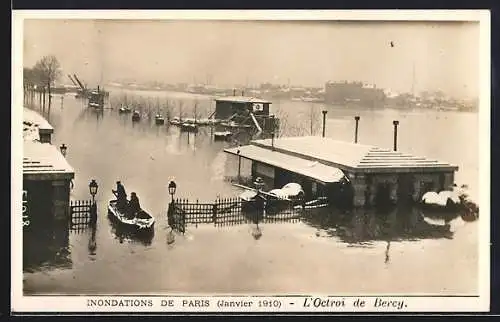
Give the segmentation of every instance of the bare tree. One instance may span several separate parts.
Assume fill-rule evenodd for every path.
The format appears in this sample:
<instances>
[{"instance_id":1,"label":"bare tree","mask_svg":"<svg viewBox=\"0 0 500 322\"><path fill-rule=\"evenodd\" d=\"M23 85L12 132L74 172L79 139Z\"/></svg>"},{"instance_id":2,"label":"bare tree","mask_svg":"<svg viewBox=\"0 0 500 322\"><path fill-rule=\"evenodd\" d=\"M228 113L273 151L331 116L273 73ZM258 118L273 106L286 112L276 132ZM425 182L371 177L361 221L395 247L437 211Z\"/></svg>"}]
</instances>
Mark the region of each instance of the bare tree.
<instances>
[{"instance_id":1,"label":"bare tree","mask_svg":"<svg viewBox=\"0 0 500 322\"><path fill-rule=\"evenodd\" d=\"M51 103L51 87L60 76L61 74L60 64L56 57L52 55L48 55L50 56L45 56L40 59L35 65L33 69L35 73L40 79L40 83L47 87L49 98L49 107Z\"/></svg>"},{"instance_id":2,"label":"bare tree","mask_svg":"<svg viewBox=\"0 0 500 322\"><path fill-rule=\"evenodd\" d=\"M310 124L310 134L311 136L315 134L315 130L318 126L318 123L320 115L318 107L314 104L311 104L310 113L309 112Z\"/></svg>"},{"instance_id":3,"label":"bare tree","mask_svg":"<svg viewBox=\"0 0 500 322\"><path fill-rule=\"evenodd\" d=\"M291 118L287 110L282 108L277 104L275 112L275 116L279 121L279 127L275 133L275 138L290 136L302 136L306 134L306 129L298 124L294 124L291 120Z\"/></svg>"}]
</instances>

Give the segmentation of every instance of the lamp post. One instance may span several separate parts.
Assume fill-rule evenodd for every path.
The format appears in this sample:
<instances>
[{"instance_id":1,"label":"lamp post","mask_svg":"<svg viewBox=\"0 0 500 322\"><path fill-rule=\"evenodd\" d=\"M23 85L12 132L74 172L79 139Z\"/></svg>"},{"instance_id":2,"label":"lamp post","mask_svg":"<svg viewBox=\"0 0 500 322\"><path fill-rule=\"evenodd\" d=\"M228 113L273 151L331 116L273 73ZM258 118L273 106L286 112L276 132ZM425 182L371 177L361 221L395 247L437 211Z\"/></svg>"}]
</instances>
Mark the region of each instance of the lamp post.
<instances>
[{"instance_id":1,"label":"lamp post","mask_svg":"<svg viewBox=\"0 0 500 322\"><path fill-rule=\"evenodd\" d=\"M95 195L97 194L98 186L98 185L95 179L92 179L90 183L89 184L89 191L92 197L93 205L95 202Z\"/></svg>"},{"instance_id":2,"label":"lamp post","mask_svg":"<svg viewBox=\"0 0 500 322\"><path fill-rule=\"evenodd\" d=\"M358 143L358 126L360 118L360 116L355 116L355 134L354 143Z\"/></svg>"},{"instance_id":3,"label":"lamp post","mask_svg":"<svg viewBox=\"0 0 500 322\"><path fill-rule=\"evenodd\" d=\"M173 204L174 198L173 200L176 190L176 184L173 180L169 182L168 189L169 193L171 196L171 200Z\"/></svg>"},{"instance_id":4,"label":"lamp post","mask_svg":"<svg viewBox=\"0 0 500 322\"><path fill-rule=\"evenodd\" d=\"M262 178L261 177L257 177L255 181L254 182L255 188L257 189L257 193L259 193L264 186L265 184Z\"/></svg>"},{"instance_id":5,"label":"lamp post","mask_svg":"<svg viewBox=\"0 0 500 322\"><path fill-rule=\"evenodd\" d=\"M60 149L60 151L63 156L66 157L67 151L67 147L64 143L59 147Z\"/></svg>"},{"instance_id":6,"label":"lamp post","mask_svg":"<svg viewBox=\"0 0 500 322\"><path fill-rule=\"evenodd\" d=\"M241 181L241 160L240 151L238 148L237 152L238 158L238 183L242 182Z\"/></svg>"},{"instance_id":7,"label":"lamp post","mask_svg":"<svg viewBox=\"0 0 500 322\"><path fill-rule=\"evenodd\" d=\"M259 220L260 214L261 209L257 208L256 211L256 228L253 232L252 230L252 235L256 241L257 240L262 236L262 233L258 225L259 224ZM257 197L259 197L261 191L265 184L262 178L258 176L254 182L254 185L257 191ZM262 203L262 213L263 213L265 209L265 205L263 204ZM262 200L259 198L257 198L258 202Z\"/></svg>"},{"instance_id":8,"label":"lamp post","mask_svg":"<svg viewBox=\"0 0 500 322\"><path fill-rule=\"evenodd\" d=\"M397 151L397 128L399 124L399 121L395 120L393 121L394 129L394 135L393 150L396 151Z\"/></svg>"}]
</instances>

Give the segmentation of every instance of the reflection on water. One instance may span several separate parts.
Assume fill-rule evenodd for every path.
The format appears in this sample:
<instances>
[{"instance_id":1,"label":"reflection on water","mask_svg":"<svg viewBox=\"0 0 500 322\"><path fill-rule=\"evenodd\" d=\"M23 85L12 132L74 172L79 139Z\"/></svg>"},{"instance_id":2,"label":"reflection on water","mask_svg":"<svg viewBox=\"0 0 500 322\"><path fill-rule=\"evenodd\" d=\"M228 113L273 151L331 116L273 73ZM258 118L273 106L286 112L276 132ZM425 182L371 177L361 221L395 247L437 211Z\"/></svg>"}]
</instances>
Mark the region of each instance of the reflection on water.
<instances>
[{"instance_id":1,"label":"reflection on water","mask_svg":"<svg viewBox=\"0 0 500 322\"><path fill-rule=\"evenodd\" d=\"M142 231L138 231L134 228L129 227L125 225L121 224L115 220L113 216L108 215L109 222L111 229L111 233L114 238L118 240L120 244L124 243L139 243L145 246L151 246L154 235L154 229L150 229Z\"/></svg>"},{"instance_id":2,"label":"reflection on water","mask_svg":"<svg viewBox=\"0 0 500 322\"><path fill-rule=\"evenodd\" d=\"M312 226L324 231L327 236L333 236L337 237L342 241L353 245L362 246L366 246L375 241L387 241L410 240L416 241L420 239L452 238L453 234L450 230L449 221L458 217L458 214L452 215L435 215L432 217L443 220L443 224L436 224L429 221L421 210L411 207L405 207L403 208L398 208L386 213L373 211L364 209L358 209L342 212L324 211L310 212L306 214L303 220Z\"/></svg>"},{"instance_id":3,"label":"reflection on water","mask_svg":"<svg viewBox=\"0 0 500 322\"><path fill-rule=\"evenodd\" d=\"M69 231L67 226L63 224L51 223L43 223L26 228L23 232L23 266L25 271L30 272L40 270L56 268L61 269L72 267L71 251L69 245Z\"/></svg>"},{"instance_id":4,"label":"reflection on water","mask_svg":"<svg viewBox=\"0 0 500 322\"><path fill-rule=\"evenodd\" d=\"M197 134L181 132L177 126L155 125L154 118L143 117L140 122L132 123L131 114L119 114L117 110L108 109L98 112L85 108L77 99L66 97L63 109L52 107L51 120L55 129L53 145L64 143L68 146L67 159L76 170L71 199L88 199L88 181L94 177L100 185L97 197L99 212L96 228L63 234L60 238L51 239L25 234L25 240L32 239L31 251L24 253L25 276L24 291L30 294L52 293L95 294L122 292L270 292L359 292L359 280L363 280L364 292L389 292L393 291L427 293L458 292L470 294L476 292L477 260L477 235L475 223L463 223L457 214L438 214L424 213L417 209L395 209L385 213L378 213L362 209L348 212L325 209L309 210L297 223L271 223L247 224L219 227L211 225L188 226L185 235L171 234L167 226L166 211L170 198L166 186L173 177L177 183L177 195L208 201L238 195L241 191L224 180L225 154L221 151L232 143L210 140L210 128L201 128ZM460 146L430 131L416 132L416 128L426 129L429 122L440 122L428 111L407 115L400 128L401 150L415 150L417 154L431 155L459 165L458 181L469 183L473 192L477 192L477 155L475 146ZM339 139L352 140L353 127L346 125L354 115L361 114L359 142L386 146L392 143L392 120L397 112L337 109L329 106L328 118L346 120L332 123L326 134ZM136 192L143 208L156 218L154 233L146 236L138 236L108 219L107 204L117 180L121 180L128 192ZM441 125L460 142L465 133L460 126L447 126L451 121L469 125L467 135L476 135L475 115L450 112ZM207 117L213 108L209 98L196 96L197 108L201 117ZM188 95L172 97L170 104L175 105L175 100L184 100L184 110L188 117L195 100ZM294 103L289 106L282 101L279 108L289 108L293 118L295 109L307 109L309 104ZM365 267L369 267L373 278L368 279ZM406 274L419 277L415 280L405 278Z\"/></svg>"}]
</instances>

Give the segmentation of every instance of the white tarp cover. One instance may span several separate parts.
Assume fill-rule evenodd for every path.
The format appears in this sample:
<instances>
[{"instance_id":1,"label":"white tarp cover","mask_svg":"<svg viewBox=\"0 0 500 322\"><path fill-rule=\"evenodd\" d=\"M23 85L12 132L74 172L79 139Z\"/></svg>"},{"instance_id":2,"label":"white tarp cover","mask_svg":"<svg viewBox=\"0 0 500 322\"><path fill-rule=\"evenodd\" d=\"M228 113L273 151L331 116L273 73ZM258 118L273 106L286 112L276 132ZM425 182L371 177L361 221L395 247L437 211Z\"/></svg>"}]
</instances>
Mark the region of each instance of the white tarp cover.
<instances>
[{"instance_id":1,"label":"white tarp cover","mask_svg":"<svg viewBox=\"0 0 500 322\"><path fill-rule=\"evenodd\" d=\"M316 180L325 183L333 183L340 182L343 178L347 178L343 172L343 171L335 167L329 166L318 162L314 162L297 157L263 148L253 145L249 145L240 147L226 150L226 152L237 155L236 151L240 150L240 156L246 158L284 169Z\"/></svg>"},{"instance_id":2,"label":"white tarp cover","mask_svg":"<svg viewBox=\"0 0 500 322\"><path fill-rule=\"evenodd\" d=\"M438 193L433 191L428 192L423 195L422 200L425 204L431 205L446 206L446 205L449 198L453 203L457 204L461 201L460 200L456 191L452 191L444 190Z\"/></svg>"}]
</instances>

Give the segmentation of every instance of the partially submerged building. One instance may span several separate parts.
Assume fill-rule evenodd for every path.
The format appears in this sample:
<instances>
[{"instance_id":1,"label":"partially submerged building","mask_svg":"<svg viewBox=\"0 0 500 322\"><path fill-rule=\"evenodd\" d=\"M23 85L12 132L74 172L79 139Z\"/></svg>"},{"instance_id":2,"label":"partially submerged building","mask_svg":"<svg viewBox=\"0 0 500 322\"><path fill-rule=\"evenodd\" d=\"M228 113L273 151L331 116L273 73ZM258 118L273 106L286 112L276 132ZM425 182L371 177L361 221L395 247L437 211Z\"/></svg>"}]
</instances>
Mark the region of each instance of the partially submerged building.
<instances>
[{"instance_id":1,"label":"partially submerged building","mask_svg":"<svg viewBox=\"0 0 500 322\"><path fill-rule=\"evenodd\" d=\"M74 170L68 163L64 157L56 147L48 143L43 143L35 141L25 141L23 147L23 190L26 196L27 204L29 211L30 222L35 222L38 220L50 220L55 219L68 220L69 214L70 183L74 176Z\"/></svg>"},{"instance_id":2,"label":"partially submerged building","mask_svg":"<svg viewBox=\"0 0 500 322\"><path fill-rule=\"evenodd\" d=\"M50 253L44 253L49 244L50 249L56 250L67 246L68 241L70 212L70 183L74 176L74 171L57 147L51 144L52 126L40 115L33 111L24 109L24 133L22 169L23 173L23 196L24 250L23 254L26 261L41 261L46 260Z\"/></svg>"},{"instance_id":3,"label":"partially submerged building","mask_svg":"<svg viewBox=\"0 0 500 322\"><path fill-rule=\"evenodd\" d=\"M38 217L43 218L54 217L54 219L69 219L69 211L70 182L74 177L74 171L57 147L51 144L51 136L53 132L53 127L40 115L34 111L24 108L23 120L25 132L31 132L25 134L23 142L23 188L24 194L27 199L27 207L31 212L30 217L36 221ZM35 134L38 129L38 136Z\"/></svg>"},{"instance_id":4,"label":"partially submerged building","mask_svg":"<svg viewBox=\"0 0 500 322\"><path fill-rule=\"evenodd\" d=\"M227 97L220 97L215 100L216 104L213 116L214 119L219 122L217 129L219 131L226 131L224 130L234 131L238 129L245 129L261 133L269 134L277 128L278 120L270 112L270 105L273 104L269 101L258 98L242 96L231 96Z\"/></svg>"},{"instance_id":5,"label":"partially submerged building","mask_svg":"<svg viewBox=\"0 0 500 322\"><path fill-rule=\"evenodd\" d=\"M426 191L439 191L449 188L454 182L454 174L458 167L449 163L373 146L344 142L321 137L289 137L276 139L255 140L248 145L228 149L224 152L252 161L252 178L259 176L263 178L267 189L281 188L285 183L296 182L303 186L307 198L311 199L321 196L326 196L332 201L339 200L339 191L344 190L341 198L348 199L355 206L374 206L390 203L417 202ZM350 187L348 189L338 189L339 184Z\"/></svg>"}]
</instances>

